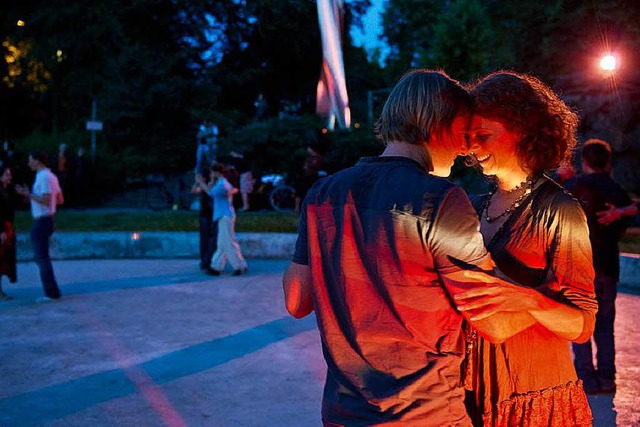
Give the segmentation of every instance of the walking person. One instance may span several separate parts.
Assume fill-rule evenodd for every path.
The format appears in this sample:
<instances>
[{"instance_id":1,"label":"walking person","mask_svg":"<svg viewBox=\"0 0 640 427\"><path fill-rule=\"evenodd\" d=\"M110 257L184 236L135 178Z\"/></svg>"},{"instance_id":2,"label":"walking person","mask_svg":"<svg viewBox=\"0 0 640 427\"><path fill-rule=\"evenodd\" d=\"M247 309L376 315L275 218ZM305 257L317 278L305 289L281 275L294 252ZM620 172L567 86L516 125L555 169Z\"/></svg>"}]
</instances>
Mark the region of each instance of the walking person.
<instances>
[{"instance_id":1,"label":"walking person","mask_svg":"<svg viewBox=\"0 0 640 427\"><path fill-rule=\"evenodd\" d=\"M309 191L301 209L295 253L283 279L286 308L297 319L315 312L327 368L321 415L324 427L388 425L401 426L472 426L464 404L464 390L461 383L461 366L464 356L463 318L452 303L454 296L463 289L483 285L482 280L466 280L467 268L491 271L493 264L483 244L476 215L463 189L437 176L448 176L456 155L466 148L465 136L470 119L471 101L467 92L442 72L414 69L401 78L388 97L376 126L377 137L386 145L381 156L361 159L355 166L319 180ZM473 324L489 339L501 341L531 322L519 315L498 315Z\"/></svg>"},{"instance_id":2,"label":"walking person","mask_svg":"<svg viewBox=\"0 0 640 427\"><path fill-rule=\"evenodd\" d=\"M17 280L16 257L16 237L14 228L14 224L16 201L16 195L14 187L12 185L12 169L7 165L1 165L0 168L0 300L7 300L12 298L2 290L2 276L6 276L10 283L15 283Z\"/></svg>"},{"instance_id":3,"label":"walking person","mask_svg":"<svg viewBox=\"0 0 640 427\"><path fill-rule=\"evenodd\" d=\"M59 205L64 203L64 198L57 178L46 165L47 161L46 154L42 151L35 150L29 153L28 160L28 165L36 174L32 191L25 185L16 186L16 192L29 199L31 206L31 213L34 220L31 228L30 235L34 252L34 258L40 270L40 276L44 291L44 296L37 299L37 302L46 302L60 300L61 294L54 273L49 252L50 239L54 231L54 216Z\"/></svg>"},{"instance_id":4,"label":"walking person","mask_svg":"<svg viewBox=\"0 0 640 427\"><path fill-rule=\"evenodd\" d=\"M572 343L575 357L574 362L578 376L583 381L584 389L588 394L603 393L612 393L616 391L615 374L615 353L614 336L615 306L620 269L619 249L618 242L631 222L630 216L606 226L598 223L598 212L606 209L607 204L622 207L629 205L631 200L627 193L611 179L611 148L607 142L599 139L588 139L581 148L582 164L582 174L567 181L564 186L580 203L586 214L589 227L589 236L593 253L593 263L595 271L595 290L599 308L596 316L595 329L592 339L597 349L597 366L594 368L591 340L581 344Z\"/></svg>"},{"instance_id":5,"label":"walking person","mask_svg":"<svg viewBox=\"0 0 640 427\"><path fill-rule=\"evenodd\" d=\"M236 216L233 204L233 195L237 193L238 189L232 186L229 182L223 175L224 170L222 165L218 163L213 163L211 167L211 182L207 183L202 175L198 177L198 183L203 190L207 191L213 200L213 221L218 223L217 243L217 247L211 259L211 270L209 274L219 276L224 269L227 259L234 270L233 276L238 276L246 273L248 267L235 236L235 224Z\"/></svg>"}]
</instances>

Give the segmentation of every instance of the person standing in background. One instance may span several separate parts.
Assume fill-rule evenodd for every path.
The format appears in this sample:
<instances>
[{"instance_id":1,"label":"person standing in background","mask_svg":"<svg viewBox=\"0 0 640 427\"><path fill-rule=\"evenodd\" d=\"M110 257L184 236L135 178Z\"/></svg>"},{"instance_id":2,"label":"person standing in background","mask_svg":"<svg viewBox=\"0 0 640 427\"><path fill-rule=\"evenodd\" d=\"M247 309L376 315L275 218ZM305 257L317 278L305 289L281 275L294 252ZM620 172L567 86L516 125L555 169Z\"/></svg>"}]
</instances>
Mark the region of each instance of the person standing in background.
<instances>
[{"instance_id":1,"label":"person standing in background","mask_svg":"<svg viewBox=\"0 0 640 427\"><path fill-rule=\"evenodd\" d=\"M28 165L36 174L32 191L25 185L16 186L16 192L29 199L31 206L31 212L34 220L31 228L30 235L34 252L34 259L38 266L45 296L37 298L36 302L45 302L56 301L60 299L61 293L56 280L49 252L50 240L55 228L54 221L57 205L64 204L64 197L57 178L46 165L47 161L46 155L43 151L35 150L28 155Z\"/></svg>"},{"instance_id":2,"label":"person standing in background","mask_svg":"<svg viewBox=\"0 0 640 427\"><path fill-rule=\"evenodd\" d=\"M73 197L73 178L75 170L75 166L73 157L69 152L68 145L65 143L60 143L58 152L53 158L51 164L51 171L55 174L59 181L62 192L67 196L67 204L71 204Z\"/></svg>"},{"instance_id":3,"label":"person standing in background","mask_svg":"<svg viewBox=\"0 0 640 427\"><path fill-rule=\"evenodd\" d=\"M15 283L17 280L16 257L16 239L14 227L16 196L15 190L12 184L12 171L10 167L3 165L0 168L0 300L6 300L12 298L3 292L1 280L2 276L6 276L10 283Z\"/></svg>"},{"instance_id":4,"label":"person standing in background","mask_svg":"<svg viewBox=\"0 0 640 427\"><path fill-rule=\"evenodd\" d=\"M597 349L597 370L594 366L591 340L581 344L573 343L575 358L574 362L578 376L583 382L585 391L590 394L614 392L616 388L615 377L615 352L614 337L615 303L620 270L618 242L631 222L630 216L605 226L598 223L598 212L606 208L606 204L625 206L630 204L631 200L626 192L611 179L611 148L607 142L599 139L588 139L581 149L583 174L568 180L564 186L579 201L587 216L595 273L595 292L599 307L596 317L595 329L592 339Z\"/></svg>"},{"instance_id":5,"label":"person standing in background","mask_svg":"<svg viewBox=\"0 0 640 427\"><path fill-rule=\"evenodd\" d=\"M267 114L268 105L263 93L264 92L259 92L256 99L253 104L255 112L254 116L255 120L262 120L266 118Z\"/></svg>"},{"instance_id":6,"label":"person standing in background","mask_svg":"<svg viewBox=\"0 0 640 427\"><path fill-rule=\"evenodd\" d=\"M196 137L197 139L196 163L195 168L195 173L197 173L204 168L208 168L212 162L217 161L217 148L219 132L218 126L206 118L200 126Z\"/></svg>"},{"instance_id":7,"label":"person standing in background","mask_svg":"<svg viewBox=\"0 0 640 427\"><path fill-rule=\"evenodd\" d=\"M95 193L92 188L93 178L93 167L91 159L87 158L84 147L78 147L76 153L74 173L73 177L74 203L75 206L84 206L94 201L94 196L91 195Z\"/></svg>"},{"instance_id":8,"label":"person standing in background","mask_svg":"<svg viewBox=\"0 0 640 427\"><path fill-rule=\"evenodd\" d=\"M318 148L311 145L306 146L307 155L301 171L297 176L294 183L295 193L295 205L294 209L296 213L300 212L301 204L309 190L313 185L321 176L321 172L324 162L324 156L318 149Z\"/></svg>"},{"instance_id":9,"label":"person standing in background","mask_svg":"<svg viewBox=\"0 0 640 427\"><path fill-rule=\"evenodd\" d=\"M239 188L241 197L242 205L241 211L244 212L250 210L250 195L253 191L255 182L253 177L253 173L248 160L244 154L233 151L230 154L230 159L239 175Z\"/></svg>"}]
</instances>

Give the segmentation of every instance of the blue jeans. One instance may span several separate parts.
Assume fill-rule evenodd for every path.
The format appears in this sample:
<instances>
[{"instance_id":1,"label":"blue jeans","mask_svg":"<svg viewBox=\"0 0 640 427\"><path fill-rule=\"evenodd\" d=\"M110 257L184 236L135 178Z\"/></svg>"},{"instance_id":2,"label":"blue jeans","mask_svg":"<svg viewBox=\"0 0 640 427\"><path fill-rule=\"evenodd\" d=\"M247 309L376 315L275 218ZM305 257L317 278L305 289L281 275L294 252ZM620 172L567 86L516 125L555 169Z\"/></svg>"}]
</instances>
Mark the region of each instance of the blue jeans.
<instances>
[{"instance_id":1,"label":"blue jeans","mask_svg":"<svg viewBox=\"0 0 640 427\"><path fill-rule=\"evenodd\" d=\"M54 222L53 217L42 217L34 220L30 232L31 240L34 253L34 259L39 268L41 281L43 286L44 292L47 297L54 298L59 298L61 294L55 278L50 256L49 249L50 239L54 231Z\"/></svg>"},{"instance_id":2,"label":"blue jeans","mask_svg":"<svg viewBox=\"0 0 640 427\"><path fill-rule=\"evenodd\" d=\"M572 343L575 356L574 361L577 373L580 379L592 378L596 376L608 380L615 380L615 348L614 337L615 303L617 292L617 282L614 278L603 275L596 275L594 283L596 297L599 307L596 315L595 328L593 336L593 340L597 349L597 373L593 363L591 340L583 344Z\"/></svg>"}]
</instances>

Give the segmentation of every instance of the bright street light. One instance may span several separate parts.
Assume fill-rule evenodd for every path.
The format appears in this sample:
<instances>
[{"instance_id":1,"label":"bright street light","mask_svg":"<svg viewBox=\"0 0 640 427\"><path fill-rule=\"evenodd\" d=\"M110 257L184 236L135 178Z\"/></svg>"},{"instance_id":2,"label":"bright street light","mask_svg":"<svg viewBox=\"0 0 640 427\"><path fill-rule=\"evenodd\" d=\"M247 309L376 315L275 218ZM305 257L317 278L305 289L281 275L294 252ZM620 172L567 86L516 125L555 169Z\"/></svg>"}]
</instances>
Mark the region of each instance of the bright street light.
<instances>
[{"instance_id":1,"label":"bright street light","mask_svg":"<svg viewBox=\"0 0 640 427\"><path fill-rule=\"evenodd\" d=\"M609 54L603 56L600 60L600 68L605 71L614 71L616 68L616 59L613 55Z\"/></svg>"}]
</instances>

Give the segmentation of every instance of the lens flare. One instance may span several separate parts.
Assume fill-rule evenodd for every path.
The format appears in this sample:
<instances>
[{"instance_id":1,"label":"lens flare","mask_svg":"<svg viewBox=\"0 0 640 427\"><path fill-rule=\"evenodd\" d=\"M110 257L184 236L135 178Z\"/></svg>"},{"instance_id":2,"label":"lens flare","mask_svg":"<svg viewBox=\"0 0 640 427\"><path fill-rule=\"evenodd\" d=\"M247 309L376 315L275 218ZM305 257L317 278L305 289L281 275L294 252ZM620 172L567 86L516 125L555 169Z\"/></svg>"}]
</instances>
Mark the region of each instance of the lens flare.
<instances>
[{"instance_id":1,"label":"lens flare","mask_svg":"<svg viewBox=\"0 0 640 427\"><path fill-rule=\"evenodd\" d=\"M605 71L614 71L616 68L616 59L613 55L609 54L607 54L600 59L600 68Z\"/></svg>"}]
</instances>

